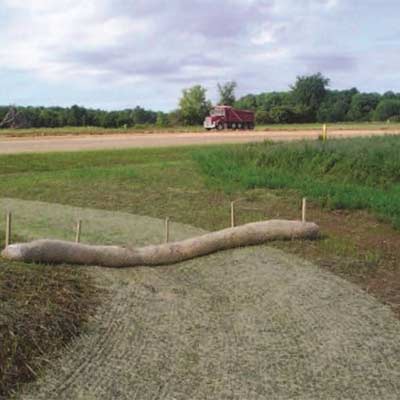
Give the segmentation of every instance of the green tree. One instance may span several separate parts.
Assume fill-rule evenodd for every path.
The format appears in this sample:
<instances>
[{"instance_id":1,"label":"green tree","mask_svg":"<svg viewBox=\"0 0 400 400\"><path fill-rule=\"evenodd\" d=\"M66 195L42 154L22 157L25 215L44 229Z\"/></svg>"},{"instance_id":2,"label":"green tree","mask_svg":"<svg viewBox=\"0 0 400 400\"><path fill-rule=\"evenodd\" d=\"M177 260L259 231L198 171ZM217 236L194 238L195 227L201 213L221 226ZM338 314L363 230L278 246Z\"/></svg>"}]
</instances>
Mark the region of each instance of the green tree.
<instances>
[{"instance_id":1,"label":"green tree","mask_svg":"<svg viewBox=\"0 0 400 400\"><path fill-rule=\"evenodd\" d=\"M173 110L167 114L168 124L170 126L177 126L181 124L182 122L182 118L180 112L180 110Z\"/></svg>"},{"instance_id":2,"label":"green tree","mask_svg":"<svg viewBox=\"0 0 400 400\"><path fill-rule=\"evenodd\" d=\"M74 105L68 110L67 115L67 124L70 126L85 126L86 124L86 112L87 112L85 108L75 105Z\"/></svg>"},{"instance_id":3,"label":"green tree","mask_svg":"<svg viewBox=\"0 0 400 400\"><path fill-rule=\"evenodd\" d=\"M268 111L262 110L257 110L255 115L255 119L257 124L270 124L274 122L271 117Z\"/></svg>"},{"instance_id":4,"label":"green tree","mask_svg":"<svg viewBox=\"0 0 400 400\"><path fill-rule=\"evenodd\" d=\"M262 93L257 96L257 108L268 112L272 110L272 108L276 107L293 105L292 98L288 92L270 92L268 93Z\"/></svg>"},{"instance_id":5,"label":"green tree","mask_svg":"<svg viewBox=\"0 0 400 400\"><path fill-rule=\"evenodd\" d=\"M40 111L39 116L39 125L42 127L51 127L53 128L59 126L58 114L53 110L49 108L44 108Z\"/></svg>"},{"instance_id":6,"label":"green tree","mask_svg":"<svg viewBox=\"0 0 400 400\"><path fill-rule=\"evenodd\" d=\"M235 102L234 106L239 109L252 110L256 110L257 108L257 96L252 94L250 94L243 97L236 101Z\"/></svg>"},{"instance_id":7,"label":"green tree","mask_svg":"<svg viewBox=\"0 0 400 400\"><path fill-rule=\"evenodd\" d=\"M30 121L32 127L41 127L39 115L40 115L40 108L36 107L32 107L31 106L24 108L18 107L18 111L22 111L27 119L29 121Z\"/></svg>"},{"instance_id":8,"label":"green tree","mask_svg":"<svg viewBox=\"0 0 400 400\"><path fill-rule=\"evenodd\" d=\"M113 111L105 114L104 125L105 128L117 128L118 126L118 113L114 111Z\"/></svg>"},{"instance_id":9,"label":"green tree","mask_svg":"<svg viewBox=\"0 0 400 400\"><path fill-rule=\"evenodd\" d=\"M117 113L116 122L116 126L119 127L128 127L132 125L131 116L131 111L129 110L124 110L122 111L118 111Z\"/></svg>"},{"instance_id":10,"label":"green tree","mask_svg":"<svg viewBox=\"0 0 400 400\"><path fill-rule=\"evenodd\" d=\"M388 100L391 99L395 99L397 98L396 94L392 91L388 91L383 94L382 99Z\"/></svg>"},{"instance_id":11,"label":"green tree","mask_svg":"<svg viewBox=\"0 0 400 400\"><path fill-rule=\"evenodd\" d=\"M353 96L352 100L348 114L348 119L351 121L368 121L372 120L373 114L380 100L380 95L376 93L360 93Z\"/></svg>"},{"instance_id":12,"label":"green tree","mask_svg":"<svg viewBox=\"0 0 400 400\"><path fill-rule=\"evenodd\" d=\"M217 88L218 86L219 98L219 104L222 105L233 106L236 100L235 95L235 90L238 84L234 81L230 81L222 85L218 83Z\"/></svg>"},{"instance_id":13,"label":"green tree","mask_svg":"<svg viewBox=\"0 0 400 400\"><path fill-rule=\"evenodd\" d=\"M349 90L339 91L328 91L324 100L320 106L317 114L317 118L318 122L339 122L346 121L352 100L354 95L358 94L357 89L353 88Z\"/></svg>"},{"instance_id":14,"label":"green tree","mask_svg":"<svg viewBox=\"0 0 400 400\"><path fill-rule=\"evenodd\" d=\"M307 76L299 76L293 86L291 86L291 94L294 102L297 106L302 107L309 110L313 113L315 118L318 110L326 95L327 90L326 88L329 84L329 79L324 77L321 73L318 73L313 75Z\"/></svg>"},{"instance_id":15,"label":"green tree","mask_svg":"<svg viewBox=\"0 0 400 400\"><path fill-rule=\"evenodd\" d=\"M400 101L395 98L393 99L389 99L380 101L374 113L374 119L378 121L386 121L393 117L397 117L400 116Z\"/></svg>"},{"instance_id":16,"label":"green tree","mask_svg":"<svg viewBox=\"0 0 400 400\"><path fill-rule=\"evenodd\" d=\"M144 124L147 122L147 118L146 111L145 109L139 106L136 106L134 110L132 110L131 117L135 125L138 124Z\"/></svg>"},{"instance_id":17,"label":"green tree","mask_svg":"<svg viewBox=\"0 0 400 400\"><path fill-rule=\"evenodd\" d=\"M169 123L168 114L167 114L163 112L158 112L157 114L156 125L159 127L165 127L169 126Z\"/></svg>"},{"instance_id":18,"label":"green tree","mask_svg":"<svg viewBox=\"0 0 400 400\"><path fill-rule=\"evenodd\" d=\"M209 112L211 107L211 103L206 99L206 89L199 85L197 85L188 89L184 89L179 103L180 109L180 116L183 123L187 125L197 125L201 124L206 116Z\"/></svg>"},{"instance_id":19,"label":"green tree","mask_svg":"<svg viewBox=\"0 0 400 400\"><path fill-rule=\"evenodd\" d=\"M150 124L154 124L156 121L157 117L157 113L149 110L147 110L139 106L136 106L132 111L130 116L131 120L131 124L137 125Z\"/></svg>"},{"instance_id":20,"label":"green tree","mask_svg":"<svg viewBox=\"0 0 400 400\"><path fill-rule=\"evenodd\" d=\"M295 109L293 107L289 106L276 106L278 107L273 107L269 113L271 119L274 123L281 124L285 124L298 122L298 116Z\"/></svg>"},{"instance_id":21,"label":"green tree","mask_svg":"<svg viewBox=\"0 0 400 400\"><path fill-rule=\"evenodd\" d=\"M8 112L10 108L10 106L0 106L0 122L2 121Z\"/></svg>"}]
</instances>

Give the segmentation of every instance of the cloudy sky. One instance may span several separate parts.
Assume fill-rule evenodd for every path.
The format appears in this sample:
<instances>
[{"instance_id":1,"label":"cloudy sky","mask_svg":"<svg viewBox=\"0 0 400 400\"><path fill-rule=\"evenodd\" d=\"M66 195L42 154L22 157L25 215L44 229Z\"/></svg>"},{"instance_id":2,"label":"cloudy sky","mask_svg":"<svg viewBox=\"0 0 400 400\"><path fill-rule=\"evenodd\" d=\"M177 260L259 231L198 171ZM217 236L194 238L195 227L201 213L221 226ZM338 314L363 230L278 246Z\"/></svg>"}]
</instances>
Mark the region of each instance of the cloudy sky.
<instances>
[{"instance_id":1,"label":"cloudy sky","mask_svg":"<svg viewBox=\"0 0 400 400\"><path fill-rule=\"evenodd\" d=\"M273 90L286 90L298 75L321 72L331 79L331 87L340 89L355 86L364 91L400 90L400 0L49 0L0 0L0 104L39 105L80 105L110 109L130 108L139 105L154 109L170 110L176 107L182 89L197 84L205 85L211 100L216 101L216 83L235 79L238 83L238 95Z\"/></svg>"}]
</instances>

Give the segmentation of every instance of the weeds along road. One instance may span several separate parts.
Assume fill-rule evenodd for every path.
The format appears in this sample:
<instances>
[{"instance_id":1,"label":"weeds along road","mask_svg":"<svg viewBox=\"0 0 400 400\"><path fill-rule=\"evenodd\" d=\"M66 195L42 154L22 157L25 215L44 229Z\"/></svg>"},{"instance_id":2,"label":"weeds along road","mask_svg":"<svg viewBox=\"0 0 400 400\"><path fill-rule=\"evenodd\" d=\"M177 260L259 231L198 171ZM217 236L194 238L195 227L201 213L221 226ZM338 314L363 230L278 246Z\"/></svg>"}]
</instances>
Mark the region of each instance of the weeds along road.
<instances>
[{"instance_id":1,"label":"weeds along road","mask_svg":"<svg viewBox=\"0 0 400 400\"><path fill-rule=\"evenodd\" d=\"M0 154L32 153L41 152L96 150L107 149L119 149L149 147L166 147L190 145L224 144L233 143L239 143L260 142L266 140L285 140L316 139L322 132L315 130L303 131L254 131L178 133L154 133L99 135L30 137L18 138L0 138ZM400 130L380 130L375 131L367 130L332 130L328 132L329 137L346 137L367 136L391 134L400 134Z\"/></svg>"}]
</instances>

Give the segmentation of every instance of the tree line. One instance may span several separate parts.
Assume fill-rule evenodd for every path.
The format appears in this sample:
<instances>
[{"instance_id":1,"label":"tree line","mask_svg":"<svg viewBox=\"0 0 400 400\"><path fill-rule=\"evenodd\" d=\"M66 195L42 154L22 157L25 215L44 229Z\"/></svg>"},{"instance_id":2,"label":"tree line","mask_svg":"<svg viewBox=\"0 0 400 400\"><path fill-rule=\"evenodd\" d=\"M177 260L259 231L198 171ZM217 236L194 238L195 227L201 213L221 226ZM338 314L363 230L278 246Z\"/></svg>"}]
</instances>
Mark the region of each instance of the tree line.
<instances>
[{"instance_id":1,"label":"tree line","mask_svg":"<svg viewBox=\"0 0 400 400\"><path fill-rule=\"evenodd\" d=\"M130 127L138 125L156 124L160 118L159 113L139 107L118 111L107 111L95 109L90 109L76 105L68 108L56 107L16 107L17 111L23 114L26 120L28 120L31 127L39 128L40 127L49 127L53 128L58 127L72 126L76 127L89 126L94 126L108 128L113 128ZM0 121L4 118L11 107L3 106L0 109Z\"/></svg>"},{"instance_id":2,"label":"tree line","mask_svg":"<svg viewBox=\"0 0 400 400\"><path fill-rule=\"evenodd\" d=\"M295 84L291 86L289 91L283 92L271 92L245 96L234 102L235 107L255 110L257 122L264 124L275 123L350 122L386 121L400 122L400 94L389 91L383 94L375 93L363 93L354 88L346 90L328 90L329 80L319 73L314 75L298 77Z\"/></svg>"},{"instance_id":3,"label":"tree line","mask_svg":"<svg viewBox=\"0 0 400 400\"><path fill-rule=\"evenodd\" d=\"M346 90L329 90L329 79L319 73L313 75L299 76L288 91L276 92L265 92L258 94L249 94L237 99L235 95L237 83L233 81L218 85L219 100L218 104L231 105L237 108L251 110L255 112L257 124L331 122L400 121L400 94L390 91L383 94L375 93L363 93L354 88ZM183 90L177 109L167 113L159 111L148 110L138 106L132 109L127 109L119 111L107 111L87 108L75 105L67 108L57 107L17 107L18 112L22 113L32 127L94 126L108 128L139 127L151 125L162 127L182 125L200 125L212 107L211 101L207 99L206 89L198 84L190 88ZM0 121L4 118L10 107L4 105L0 110Z\"/></svg>"}]
</instances>

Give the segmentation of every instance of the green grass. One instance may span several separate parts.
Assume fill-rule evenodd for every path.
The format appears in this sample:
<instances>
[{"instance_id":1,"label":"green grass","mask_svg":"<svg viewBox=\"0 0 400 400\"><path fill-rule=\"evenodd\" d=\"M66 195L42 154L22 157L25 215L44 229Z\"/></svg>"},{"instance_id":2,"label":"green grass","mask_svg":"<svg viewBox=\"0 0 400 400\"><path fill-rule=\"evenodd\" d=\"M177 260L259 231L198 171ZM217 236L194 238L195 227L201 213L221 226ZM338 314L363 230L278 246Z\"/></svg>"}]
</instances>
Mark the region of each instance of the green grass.
<instances>
[{"instance_id":1,"label":"green grass","mask_svg":"<svg viewBox=\"0 0 400 400\"><path fill-rule=\"evenodd\" d=\"M231 200L244 196L251 203L251 191L256 188L279 190L294 189L301 195L305 195L331 209L369 209L400 227L400 157L400 136L332 140L325 142L268 143L244 145L189 147L154 149L134 149L114 151L98 151L74 153L5 155L0 157L0 196L45 201L78 206L124 211L163 218L168 215L182 222L208 229L218 229L224 226L229 213L227 205ZM244 218L246 222L259 215L263 212L249 212ZM214 206L209 208L210 201Z\"/></svg>"},{"instance_id":2,"label":"green grass","mask_svg":"<svg viewBox=\"0 0 400 400\"><path fill-rule=\"evenodd\" d=\"M0 176L16 173L17 174L28 174L40 177L40 173L49 172L56 174L60 171L77 170L88 168L92 170L99 168L129 167L151 163L173 162L177 161L190 160L191 148L181 147L179 149L173 148L121 150L88 151L82 152L52 153L33 154L5 155L0 156Z\"/></svg>"},{"instance_id":3,"label":"green grass","mask_svg":"<svg viewBox=\"0 0 400 400\"><path fill-rule=\"evenodd\" d=\"M143 125L130 128L114 128L88 127L73 127L51 128L12 129L0 129L0 137L18 137L41 136L88 135L102 135L143 133L178 132L204 132L203 126L186 126L164 127L159 127L151 125ZM341 130L381 130L396 129L400 130L400 123L366 122L350 122L346 123L336 123L327 125L330 129ZM322 123L308 123L306 124L279 124L259 125L255 126L257 131L280 131L317 130L321 130Z\"/></svg>"},{"instance_id":4,"label":"green grass","mask_svg":"<svg viewBox=\"0 0 400 400\"><path fill-rule=\"evenodd\" d=\"M208 176L213 183L227 191L238 189L266 188L273 189L294 189L332 209L364 209L372 211L391 222L400 229L400 151L400 137L394 136L381 137L332 140L327 142L267 143L250 145L228 149L218 149L206 153L202 152L197 153L196 157L204 174Z\"/></svg>"},{"instance_id":5,"label":"green grass","mask_svg":"<svg viewBox=\"0 0 400 400\"><path fill-rule=\"evenodd\" d=\"M187 147L159 149L135 149L119 151L103 151L33 155L0 156L0 197L6 197L45 201L76 206L121 211L164 218L168 216L178 221L209 229L218 229L225 226L229 218L229 204L231 197L222 192L206 186L192 157L193 148ZM215 207L210 210L208 206L211 201ZM202 151L208 151L208 147L204 147Z\"/></svg>"}]
</instances>

